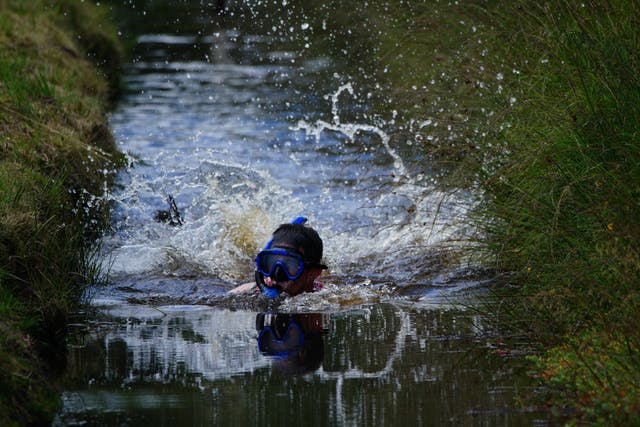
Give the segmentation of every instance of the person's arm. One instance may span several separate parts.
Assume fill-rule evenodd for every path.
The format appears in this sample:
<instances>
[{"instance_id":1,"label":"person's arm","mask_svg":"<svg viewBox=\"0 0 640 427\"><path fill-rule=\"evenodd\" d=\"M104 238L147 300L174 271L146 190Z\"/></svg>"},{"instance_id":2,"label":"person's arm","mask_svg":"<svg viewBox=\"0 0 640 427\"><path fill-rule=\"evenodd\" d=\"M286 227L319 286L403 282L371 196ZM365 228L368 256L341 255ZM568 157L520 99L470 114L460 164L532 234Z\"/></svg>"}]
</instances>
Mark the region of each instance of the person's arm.
<instances>
[{"instance_id":1,"label":"person's arm","mask_svg":"<svg viewBox=\"0 0 640 427\"><path fill-rule=\"evenodd\" d=\"M256 289L257 286L255 282L249 282L251 283L246 283L238 286L228 291L228 293L235 294L245 293L250 292Z\"/></svg>"}]
</instances>

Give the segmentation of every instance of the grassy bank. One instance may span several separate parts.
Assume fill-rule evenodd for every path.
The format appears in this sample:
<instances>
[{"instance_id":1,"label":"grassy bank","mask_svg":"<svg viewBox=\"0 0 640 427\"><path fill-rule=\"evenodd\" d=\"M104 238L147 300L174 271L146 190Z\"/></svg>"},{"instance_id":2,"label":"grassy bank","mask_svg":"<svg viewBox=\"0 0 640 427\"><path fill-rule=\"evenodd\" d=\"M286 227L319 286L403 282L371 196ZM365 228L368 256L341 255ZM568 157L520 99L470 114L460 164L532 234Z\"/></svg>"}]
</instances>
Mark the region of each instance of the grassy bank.
<instances>
[{"instance_id":1,"label":"grassy bank","mask_svg":"<svg viewBox=\"0 0 640 427\"><path fill-rule=\"evenodd\" d=\"M512 154L496 163L496 169L482 178L488 196L480 214L480 224L490 237L489 247L497 256L497 267L516 273L511 282L517 285L517 297L513 311L517 326L543 341L549 350L536 360L540 377L550 388L551 402L579 410L579 416L602 425L640 423L640 334L636 326L640 317L639 199L640 179L640 8L636 2L616 1L578 3L558 0L542 3L522 2L506 16L513 44L523 49L513 55L522 66L522 75L509 86L510 96L518 99L505 117L510 125L496 135Z\"/></svg>"},{"instance_id":2,"label":"grassy bank","mask_svg":"<svg viewBox=\"0 0 640 427\"><path fill-rule=\"evenodd\" d=\"M377 74L373 78L392 99L389 103L406 119L392 136L392 145L407 139L430 153L425 172L436 175L444 193L464 189L483 196L473 216L472 256L503 279L495 286L500 309L490 308L492 313L501 313L498 323L515 334L526 334L540 355L532 359L532 370L548 393L539 395L546 406L566 409L577 421L613 425L640 424L640 334L636 327L640 313L639 277L640 107L640 5L622 0L572 2L565 0L499 2L488 0L470 2L373 0L355 3L325 2L299 15L313 18L312 28L326 28L323 50L341 60L370 64ZM302 21L293 13L291 27ZM368 75L369 66L359 71Z\"/></svg>"},{"instance_id":3,"label":"grassy bank","mask_svg":"<svg viewBox=\"0 0 640 427\"><path fill-rule=\"evenodd\" d=\"M638 244L640 87L640 12L637 2L615 0L596 2L545 1L401 2L373 1L357 3L358 14L342 12L338 1L316 4L318 19L312 26L339 35L325 40L337 58L361 55L379 72L376 80L387 81L393 106L414 121L393 135L393 139L412 138L430 153L429 171L439 175L444 189L469 188L485 195L473 218L478 231L476 255L506 279L496 291L509 327L540 344L540 355L531 359L532 370L548 393L538 396L546 406L572 409L575 420L604 425L640 424L640 334L636 327L640 313ZM63 362L66 315L94 274L86 243L96 236L104 216L98 197L111 176L114 148L103 118L110 95L108 80L117 64L111 29L101 27L100 9L79 1L0 0L0 400L0 419L17 424L47 422L58 401L50 375ZM285 28L307 22L292 14Z\"/></svg>"},{"instance_id":4,"label":"grassy bank","mask_svg":"<svg viewBox=\"0 0 640 427\"><path fill-rule=\"evenodd\" d=\"M98 198L113 175L116 156L114 144L105 120L105 112L117 86L114 70L118 67L119 55L113 29L107 26L102 11L88 2L0 0L0 371L0 419L9 424L40 424L49 421L57 406L58 396L52 382L56 372L63 368L66 354L65 336L67 315L77 302L85 285L95 278L95 267L90 260L90 242L99 231L106 214Z\"/></svg>"},{"instance_id":5,"label":"grassy bank","mask_svg":"<svg viewBox=\"0 0 640 427\"><path fill-rule=\"evenodd\" d=\"M540 344L540 356L532 358L532 371L546 391L542 404L569 410L575 421L607 425L640 424L640 335L637 326L640 315L639 201L640 195L640 7L637 2L614 0L608 2L552 0L541 3L521 0L514 2L412 2L387 8L379 59L380 77L388 80L395 101L421 128L408 128L393 137L418 139L429 152L444 189L470 188L484 196L473 218L477 231L474 256L505 278L496 291L500 305L500 323Z\"/></svg>"}]
</instances>

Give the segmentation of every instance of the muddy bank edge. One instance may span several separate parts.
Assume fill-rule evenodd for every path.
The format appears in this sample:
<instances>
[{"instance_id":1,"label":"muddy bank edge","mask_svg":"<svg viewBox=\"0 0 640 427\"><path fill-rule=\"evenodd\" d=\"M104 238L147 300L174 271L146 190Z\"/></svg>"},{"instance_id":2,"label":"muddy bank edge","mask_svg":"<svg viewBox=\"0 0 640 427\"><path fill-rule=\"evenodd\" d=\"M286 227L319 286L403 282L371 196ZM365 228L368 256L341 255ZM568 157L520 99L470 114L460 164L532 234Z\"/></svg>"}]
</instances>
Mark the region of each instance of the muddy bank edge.
<instances>
[{"instance_id":1,"label":"muddy bank edge","mask_svg":"<svg viewBox=\"0 0 640 427\"><path fill-rule=\"evenodd\" d=\"M0 418L8 425L49 424L59 405L59 395L55 385L57 374L63 370L66 356L65 335L69 313L76 306L86 284L98 279L96 265L91 262L90 251L107 218L107 208L99 198L112 182L121 157L117 152L106 119L106 112L117 94L121 54L115 32L106 11L90 2L34 0L0 0L0 373Z\"/></svg>"}]
</instances>

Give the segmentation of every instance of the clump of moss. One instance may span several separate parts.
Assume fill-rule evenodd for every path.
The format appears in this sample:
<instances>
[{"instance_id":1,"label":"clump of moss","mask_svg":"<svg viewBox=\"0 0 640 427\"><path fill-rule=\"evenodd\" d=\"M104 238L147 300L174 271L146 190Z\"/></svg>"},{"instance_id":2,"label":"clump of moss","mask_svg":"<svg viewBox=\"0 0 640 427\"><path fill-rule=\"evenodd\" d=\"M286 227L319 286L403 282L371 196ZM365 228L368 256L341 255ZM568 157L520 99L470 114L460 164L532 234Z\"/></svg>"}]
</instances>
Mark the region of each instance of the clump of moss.
<instances>
[{"instance_id":1,"label":"clump of moss","mask_svg":"<svg viewBox=\"0 0 640 427\"><path fill-rule=\"evenodd\" d=\"M107 208L101 197L113 178L120 159L106 122L105 113L118 88L117 71L120 55L114 28L110 26L102 9L88 2L64 1L31 1L5 0L0 2L0 157L0 311L0 369L8 374L1 379L0 411L3 420L18 424L42 423L53 416L57 400L48 374L64 365L66 322L68 313L78 301L86 284L96 279L97 266L90 261L90 244L106 222Z\"/></svg>"},{"instance_id":2,"label":"clump of moss","mask_svg":"<svg viewBox=\"0 0 640 427\"><path fill-rule=\"evenodd\" d=\"M598 330L589 330L576 337L568 337L565 342L551 349L542 356L530 357L536 368L536 376L547 391L536 399L550 406L566 408L576 412L580 418L588 420L592 425L636 425L638 420L637 415L640 410L640 370L634 369L640 356L637 346L631 344L628 337L617 333L604 334Z\"/></svg>"}]
</instances>

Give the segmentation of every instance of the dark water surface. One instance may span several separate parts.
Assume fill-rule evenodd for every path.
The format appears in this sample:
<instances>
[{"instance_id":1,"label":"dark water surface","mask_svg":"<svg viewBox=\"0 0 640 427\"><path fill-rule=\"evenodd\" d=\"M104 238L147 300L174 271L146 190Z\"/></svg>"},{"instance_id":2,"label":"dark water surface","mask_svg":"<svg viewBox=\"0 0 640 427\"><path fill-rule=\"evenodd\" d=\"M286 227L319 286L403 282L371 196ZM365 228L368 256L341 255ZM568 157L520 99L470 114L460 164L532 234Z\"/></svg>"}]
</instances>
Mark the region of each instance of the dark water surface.
<instances>
[{"instance_id":1,"label":"dark water surface","mask_svg":"<svg viewBox=\"0 0 640 427\"><path fill-rule=\"evenodd\" d=\"M120 148L131 155L131 167L121 173L120 189L107 195L114 203L113 230L100 242L109 284L89 289L87 310L72 324L68 370L59 425L547 425L546 415L517 407L516 397L534 392L521 358L501 356L490 350L501 344L492 327L469 306L483 285L476 269L462 262L451 264L445 244L465 231L465 216L474 198L462 191L445 195L437 191L424 171L424 161L400 115L384 94L384 84L374 76L375 42L353 44L347 27L337 27L326 4L302 7L300 2L234 2L224 20L216 15L214 1L126 1L120 20L122 37L135 42L134 55L125 72L126 91L110 121ZM227 296L228 289L252 278L252 259L276 226L302 213L325 239L325 261L330 267L322 292L273 301L251 296ZM173 196L185 222L177 228L153 220L158 210L167 209L167 196ZM368 19L355 1L351 18Z\"/></svg>"},{"instance_id":2,"label":"dark water surface","mask_svg":"<svg viewBox=\"0 0 640 427\"><path fill-rule=\"evenodd\" d=\"M83 421L104 425L495 425L530 425L535 423L535 415L514 409L512 398L518 393L531 393L519 361L486 355L486 347L490 342L483 334L482 318L456 310L399 307L389 302L340 313L306 314L316 318L321 326L316 334L307 332L304 353L265 355L258 348L255 312L202 306L148 308L137 306L105 312L88 324L78 325L79 333L71 351L69 380L77 386L63 394L64 410L60 416L61 424Z\"/></svg>"}]
</instances>

